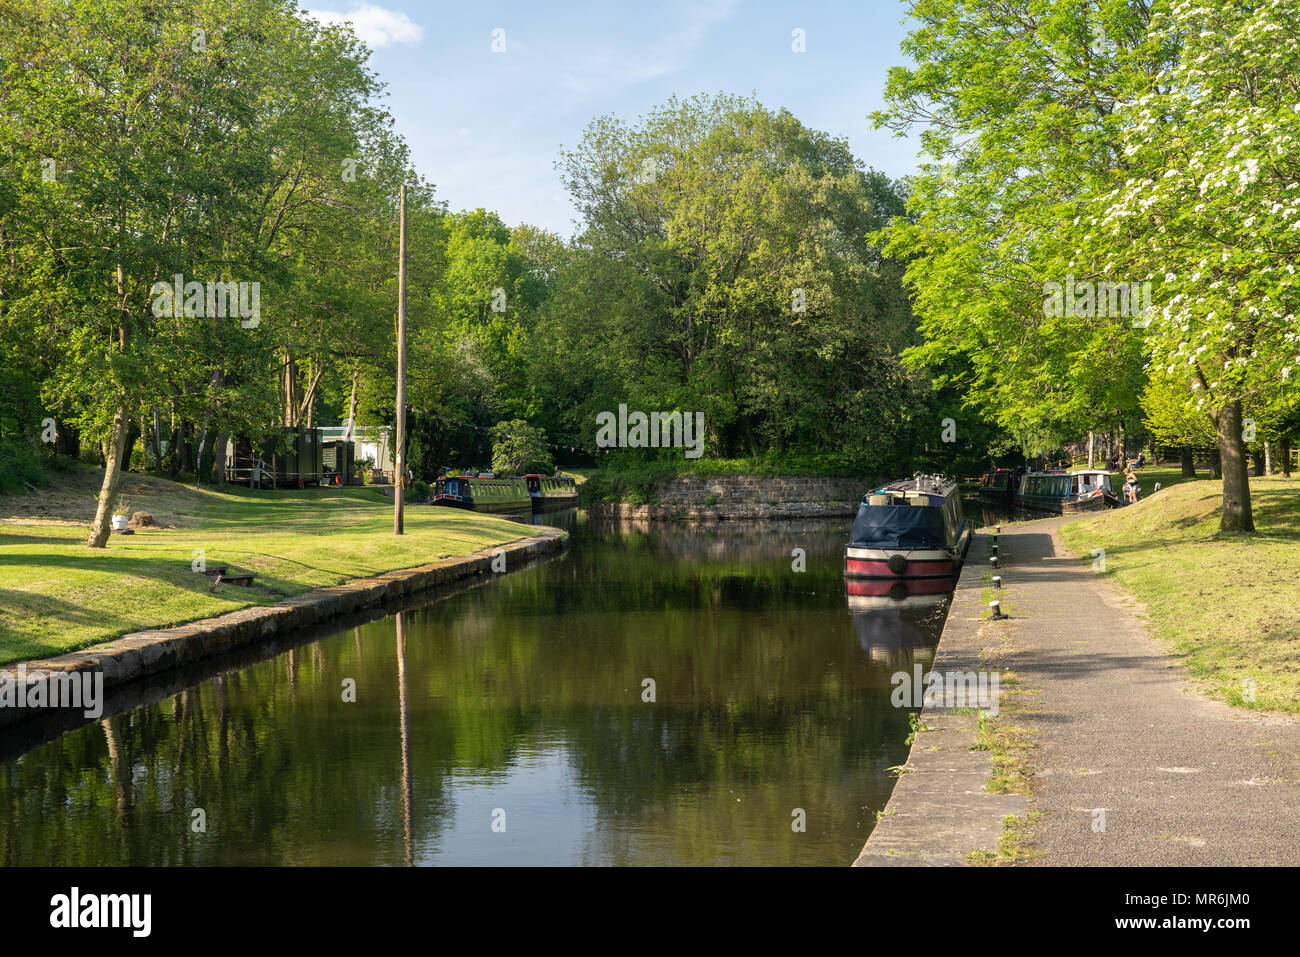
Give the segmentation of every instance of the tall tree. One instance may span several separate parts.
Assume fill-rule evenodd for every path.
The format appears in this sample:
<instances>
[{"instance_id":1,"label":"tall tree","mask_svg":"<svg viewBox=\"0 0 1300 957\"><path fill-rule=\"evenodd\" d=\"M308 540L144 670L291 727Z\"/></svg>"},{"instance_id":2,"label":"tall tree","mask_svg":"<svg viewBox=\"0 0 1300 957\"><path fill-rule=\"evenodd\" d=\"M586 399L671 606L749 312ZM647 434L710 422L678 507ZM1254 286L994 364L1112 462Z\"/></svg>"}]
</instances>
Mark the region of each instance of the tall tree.
<instances>
[{"instance_id":1,"label":"tall tree","mask_svg":"<svg viewBox=\"0 0 1300 957\"><path fill-rule=\"evenodd\" d=\"M578 147L563 154L559 168L585 223L578 251L567 263L538 345L579 344L600 370L601 388L587 400L599 410L625 402L651 409L704 411L715 450L724 454L826 447L832 429L849 438L836 452L853 461L889 459L901 421L890 409L907 378L897 364L897 353L910 342L911 320L897 267L866 238L902 208L902 196L884 176L864 170L843 142L804 126L787 111L772 111L745 97L672 99L631 126L611 116L594 120Z\"/></svg>"},{"instance_id":2,"label":"tall tree","mask_svg":"<svg viewBox=\"0 0 1300 957\"><path fill-rule=\"evenodd\" d=\"M1074 259L1083 231L1077 222L1090 196L1109 190L1130 164L1119 145L1118 103L1149 87L1169 51L1146 36L1149 4L1086 0L1023 4L988 0L914 0L907 7L917 25L902 44L914 66L891 68L885 95L887 109L873 115L877 124L902 133L918 128L931 161L911 183L910 217L897 219L887 232L890 252L908 258L907 280L926 342L906 356L915 367L942 370L946 384L961 387L968 404L983 409L1026 450L1056 446L1087 431L1100 431L1134 420L1143 379L1140 331L1133 328L1133 316L1095 308L1051 309L1051 285L1129 281L1134 277L1094 271Z\"/></svg>"},{"instance_id":3,"label":"tall tree","mask_svg":"<svg viewBox=\"0 0 1300 957\"><path fill-rule=\"evenodd\" d=\"M1285 411L1300 392L1300 278L1294 265L1300 252L1300 155L1293 146L1300 135L1300 11L1292 5L1186 2L1160 10L1151 20L1155 42L1182 46L1178 59L1164 70L1149 93L1126 102L1120 114L1120 142L1130 163L1129 175L1098 202L1088 221L1090 253L1131 271L1162 275L1164 293L1159 313L1146 333L1150 362L1167 377L1185 382L1185 403L1212 422L1222 460L1223 500L1220 527L1223 532L1253 532L1246 444L1264 423L1246 420Z\"/></svg>"}]
</instances>

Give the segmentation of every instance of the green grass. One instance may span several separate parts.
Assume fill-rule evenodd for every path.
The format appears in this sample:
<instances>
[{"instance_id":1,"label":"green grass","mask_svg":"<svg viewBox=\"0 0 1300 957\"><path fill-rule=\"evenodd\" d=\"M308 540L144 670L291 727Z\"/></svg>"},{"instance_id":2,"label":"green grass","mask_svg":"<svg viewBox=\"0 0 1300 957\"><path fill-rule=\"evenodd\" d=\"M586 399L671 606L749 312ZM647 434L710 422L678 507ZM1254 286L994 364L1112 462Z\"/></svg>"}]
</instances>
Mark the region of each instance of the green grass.
<instances>
[{"instance_id":1,"label":"green grass","mask_svg":"<svg viewBox=\"0 0 1300 957\"><path fill-rule=\"evenodd\" d=\"M1129 507L1097 515L1061 528L1066 543L1080 556L1089 556L1092 549L1105 548L1107 573L1143 603L1153 634L1180 656L1203 692L1231 704L1258 710L1300 713L1300 621L1295 614L1300 602L1300 482L1273 477L1250 478L1257 534L1250 536L1220 535L1218 530L1222 483L1211 480L1184 480ZM1247 679L1254 681L1254 701L1250 701ZM1143 470L1144 490L1149 491L1147 470Z\"/></svg>"},{"instance_id":2,"label":"green grass","mask_svg":"<svg viewBox=\"0 0 1300 957\"><path fill-rule=\"evenodd\" d=\"M64 653L102 642L127 632L184 623L356 578L416 566L529 537L532 530L512 521L472 512L423 506L406 507L404 536L392 535L393 503L380 492L363 488L255 491L229 485L222 491L196 490L165 480L132 475L123 483L133 510L148 511L170 528L140 529L130 536L111 535L107 549L91 550L84 545L100 472L83 468L33 495L0 499L0 551L0 663ZM208 578L190 569L199 548L208 566L256 573L253 590L225 584L210 592Z\"/></svg>"}]
</instances>

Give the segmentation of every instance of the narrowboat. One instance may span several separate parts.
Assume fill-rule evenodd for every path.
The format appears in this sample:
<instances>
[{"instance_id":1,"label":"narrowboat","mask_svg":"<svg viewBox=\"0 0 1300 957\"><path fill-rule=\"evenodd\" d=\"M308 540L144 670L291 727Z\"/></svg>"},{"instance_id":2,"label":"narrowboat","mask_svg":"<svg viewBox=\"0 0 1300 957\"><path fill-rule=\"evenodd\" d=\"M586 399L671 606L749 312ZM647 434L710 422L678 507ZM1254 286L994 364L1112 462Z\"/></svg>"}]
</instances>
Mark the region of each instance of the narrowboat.
<instances>
[{"instance_id":1,"label":"narrowboat","mask_svg":"<svg viewBox=\"0 0 1300 957\"><path fill-rule=\"evenodd\" d=\"M958 483L940 476L916 476L911 479L897 481L867 493L861 502L845 553L846 590L849 596L887 596L897 599L952 591L972 537L971 525L963 514Z\"/></svg>"},{"instance_id":2,"label":"narrowboat","mask_svg":"<svg viewBox=\"0 0 1300 957\"><path fill-rule=\"evenodd\" d=\"M998 469L984 473L980 480L979 495L980 500L996 504L1004 504L1009 505L1023 475L1023 470Z\"/></svg>"},{"instance_id":3,"label":"narrowboat","mask_svg":"<svg viewBox=\"0 0 1300 957\"><path fill-rule=\"evenodd\" d=\"M504 512L531 511L532 499L525 479L500 477L487 473L480 473L476 476L460 475L449 475L436 480L430 504L467 509L485 512Z\"/></svg>"},{"instance_id":4,"label":"narrowboat","mask_svg":"<svg viewBox=\"0 0 1300 957\"><path fill-rule=\"evenodd\" d=\"M1014 494L1014 503L1026 508L1058 514L1097 510L1123 505L1123 500L1111 488L1109 471L1091 469L1072 472L1058 470L1027 473Z\"/></svg>"},{"instance_id":5,"label":"narrowboat","mask_svg":"<svg viewBox=\"0 0 1300 957\"><path fill-rule=\"evenodd\" d=\"M535 473L530 473L523 476L531 499L531 505L536 510L577 506L578 494L575 480L571 477L558 475L548 476Z\"/></svg>"}]
</instances>

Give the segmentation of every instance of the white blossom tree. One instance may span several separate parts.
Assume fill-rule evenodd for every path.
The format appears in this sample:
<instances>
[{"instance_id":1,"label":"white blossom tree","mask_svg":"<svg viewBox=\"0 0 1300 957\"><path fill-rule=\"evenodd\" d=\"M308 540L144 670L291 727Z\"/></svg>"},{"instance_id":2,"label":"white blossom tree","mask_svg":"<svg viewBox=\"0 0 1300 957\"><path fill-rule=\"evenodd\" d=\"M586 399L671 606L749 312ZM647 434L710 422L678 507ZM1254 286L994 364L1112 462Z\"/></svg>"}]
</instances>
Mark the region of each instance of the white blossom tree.
<instances>
[{"instance_id":1,"label":"white blossom tree","mask_svg":"<svg viewBox=\"0 0 1300 957\"><path fill-rule=\"evenodd\" d=\"M1146 351L1151 368L1186 382L1186 404L1210 417L1217 435L1223 468L1222 532L1254 532L1245 449L1254 423L1243 419L1243 407L1273 407L1293 402L1300 387L1300 342L1296 314L1300 298L1300 147L1300 7L1289 0L1256 5L1185 0L1151 16L1152 37L1181 49L1177 58L1149 90L1121 108L1123 151L1130 161L1126 178L1085 217L1089 230L1078 253L1079 264L1105 262L1102 271L1154 277L1160 285L1158 308L1147 329Z\"/></svg>"}]
</instances>

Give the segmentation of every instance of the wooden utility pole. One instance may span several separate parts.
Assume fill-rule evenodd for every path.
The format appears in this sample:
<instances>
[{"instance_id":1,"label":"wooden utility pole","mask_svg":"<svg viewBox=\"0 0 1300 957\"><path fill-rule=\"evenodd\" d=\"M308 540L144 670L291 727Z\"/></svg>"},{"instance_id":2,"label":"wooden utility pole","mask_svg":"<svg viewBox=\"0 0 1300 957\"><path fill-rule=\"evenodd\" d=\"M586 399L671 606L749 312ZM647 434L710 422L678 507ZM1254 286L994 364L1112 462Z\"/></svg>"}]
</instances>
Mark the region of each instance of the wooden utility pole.
<instances>
[{"instance_id":1,"label":"wooden utility pole","mask_svg":"<svg viewBox=\"0 0 1300 957\"><path fill-rule=\"evenodd\" d=\"M403 512L406 469L405 402L406 318L406 187L404 183L400 188L399 211L399 256L397 333L396 416L396 446L394 464L394 494L395 500L394 535L403 535Z\"/></svg>"}]
</instances>

